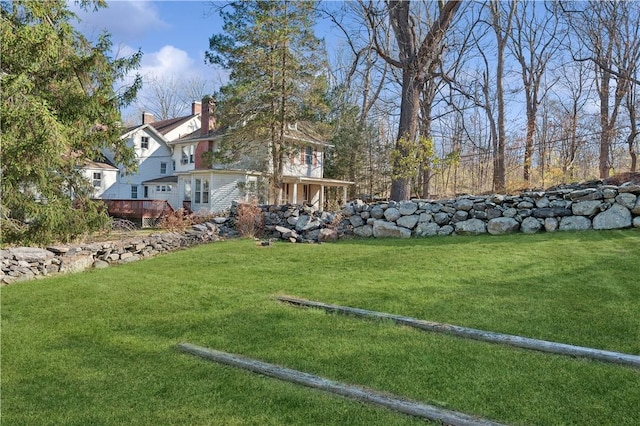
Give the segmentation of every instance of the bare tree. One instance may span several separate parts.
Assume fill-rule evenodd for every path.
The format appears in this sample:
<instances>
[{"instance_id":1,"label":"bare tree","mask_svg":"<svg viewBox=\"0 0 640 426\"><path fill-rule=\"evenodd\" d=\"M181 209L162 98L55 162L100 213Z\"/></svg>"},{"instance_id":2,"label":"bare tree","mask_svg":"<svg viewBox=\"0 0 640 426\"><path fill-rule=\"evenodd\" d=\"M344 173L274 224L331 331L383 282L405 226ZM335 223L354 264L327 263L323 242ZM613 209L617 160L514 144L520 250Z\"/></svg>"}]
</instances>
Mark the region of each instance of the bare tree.
<instances>
[{"instance_id":1,"label":"bare tree","mask_svg":"<svg viewBox=\"0 0 640 426\"><path fill-rule=\"evenodd\" d=\"M434 77L437 65L443 50L442 44L446 32L460 7L461 1L438 1L438 16L430 25L428 31L420 38L419 18L415 13L412 1L386 1L386 11L371 2L360 1L365 14L369 28L372 32L375 52L390 65L401 71L402 91L396 148L400 153L399 158L407 155L405 140L414 143L418 134L418 119L420 112L420 97L425 82ZM411 193L411 176L407 176L397 160L393 165L394 175L392 182L390 198L394 200L410 199ZM395 46L397 50L397 55L393 55L386 40L388 33L383 19L387 19L394 35Z\"/></svg>"},{"instance_id":2,"label":"bare tree","mask_svg":"<svg viewBox=\"0 0 640 426\"><path fill-rule=\"evenodd\" d=\"M631 81L638 81L633 77L640 61L640 3L620 1L597 1L593 0L584 5L580 3L562 4L562 12L576 37L572 41L580 47L574 51L574 60L591 62L594 68L596 89L599 97L600 121L599 172L601 178L609 177L611 166L611 146L617 132L617 122L622 104L631 87Z\"/></svg>"},{"instance_id":3,"label":"bare tree","mask_svg":"<svg viewBox=\"0 0 640 426\"><path fill-rule=\"evenodd\" d=\"M638 84L631 82L631 86L626 96L626 107L629 117L629 132L627 136L627 147L631 162L629 171L635 173L637 170L637 154L635 150L635 144L636 140L640 134L640 129L637 122L638 118L638 113L640 101L638 91Z\"/></svg>"},{"instance_id":4,"label":"bare tree","mask_svg":"<svg viewBox=\"0 0 640 426\"><path fill-rule=\"evenodd\" d=\"M171 76L161 78L155 77L151 77L145 82L144 91L137 102L137 106L140 111L152 113L156 119L164 120L181 116L187 114L192 102L201 100L205 95L212 92L214 84L205 78L197 75L191 77L183 78Z\"/></svg>"},{"instance_id":5,"label":"bare tree","mask_svg":"<svg viewBox=\"0 0 640 426\"><path fill-rule=\"evenodd\" d=\"M516 8L513 2L505 3L495 0L489 0L489 8L491 20L491 26L495 34L497 51L496 60L496 87L497 109L497 117L495 117L497 128L494 135L494 155L493 186L495 191L504 192L506 188L506 177L505 154L506 141L505 120L504 75L505 53L509 36L513 23L513 18ZM489 69L489 63L485 62L487 69ZM486 84L484 90L488 90Z\"/></svg>"},{"instance_id":6,"label":"bare tree","mask_svg":"<svg viewBox=\"0 0 640 426\"><path fill-rule=\"evenodd\" d=\"M547 66L558 50L562 42L559 32L559 20L557 15L545 13L540 3L529 1L512 4L516 11L514 15L514 26L509 47L520 66L525 98L526 122L525 151L523 165L523 179L530 183L533 154L534 137L536 129L536 120L538 107L552 84L542 85L546 75ZM544 13L540 16L540 12Z\"/></svg>"}]
</instances>

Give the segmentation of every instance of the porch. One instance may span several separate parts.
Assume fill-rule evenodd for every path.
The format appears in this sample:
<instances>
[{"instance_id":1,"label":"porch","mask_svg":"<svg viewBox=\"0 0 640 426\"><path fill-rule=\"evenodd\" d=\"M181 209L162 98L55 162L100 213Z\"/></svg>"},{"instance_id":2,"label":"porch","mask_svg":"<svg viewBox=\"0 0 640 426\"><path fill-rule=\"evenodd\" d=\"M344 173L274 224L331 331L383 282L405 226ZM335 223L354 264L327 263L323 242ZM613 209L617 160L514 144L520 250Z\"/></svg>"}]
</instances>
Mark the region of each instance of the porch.
<instances>
[{"instance_id":1,"label":"porch","mask_svg":"<svg viewBox=\"0 0 640 426\"><path fill-rule=\"evenodd\" d=\"M142 227L152 227L157 225L161 219L174 212L173 207L165 200L150 200L120 199L108 199L103 200L107 207L107 211L110 216L130 220Z\"/></svg>"}]
</instances>

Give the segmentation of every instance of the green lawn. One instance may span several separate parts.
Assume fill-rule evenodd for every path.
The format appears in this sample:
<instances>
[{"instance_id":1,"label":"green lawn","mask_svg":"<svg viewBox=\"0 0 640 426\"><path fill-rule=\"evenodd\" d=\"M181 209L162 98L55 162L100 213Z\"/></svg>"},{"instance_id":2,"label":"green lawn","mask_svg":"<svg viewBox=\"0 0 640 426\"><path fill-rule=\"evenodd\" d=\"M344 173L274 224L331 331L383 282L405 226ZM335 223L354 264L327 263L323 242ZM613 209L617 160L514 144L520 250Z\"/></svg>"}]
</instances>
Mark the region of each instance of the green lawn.
<instances>
[{"instance_id":1,"label":"green lawn","mask_svg":"<svg viewBox=\"0 0 640 426\"><path fill-rule=\"evenodd\" d=\"M536 352L419 331L407 327L293 307L273 300L283 294L309 299L493 331L640 355L640 231L624 231L398 240L353 240L321 245L279 244L263 248L248 240L215 243L117 267L5 286L1 291L2 337L2 424L11 425L312 425L394 425L425 424L422 420L211 362L180 352L175 345L184 342L241 355L508 424L529 425L640 425L640 369Z\"/></svg>"}]
</instances>

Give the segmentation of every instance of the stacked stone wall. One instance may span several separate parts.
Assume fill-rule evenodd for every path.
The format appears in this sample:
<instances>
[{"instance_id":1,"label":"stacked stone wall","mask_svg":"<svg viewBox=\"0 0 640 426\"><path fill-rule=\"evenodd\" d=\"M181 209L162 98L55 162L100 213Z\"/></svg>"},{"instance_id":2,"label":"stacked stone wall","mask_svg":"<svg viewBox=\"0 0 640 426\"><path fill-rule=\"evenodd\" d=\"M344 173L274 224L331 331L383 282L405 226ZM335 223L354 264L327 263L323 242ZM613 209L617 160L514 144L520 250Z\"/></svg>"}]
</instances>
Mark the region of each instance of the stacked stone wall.
<instances>
[{"instance_id":1,"label":"stacked stone wall","mask_svg":"<svg viewBox=\"0 0 640 426\"><path fill-rule=\"evenodd\" d=\"M629 183L621 185L568 186L549 191L527 192L512 196L498 195L474 196L468 195L446 200L425 200L415 199L411 201L366 203L360 200L350 202L338 213L320 212L306 206L264 206L265 228L268 237L296 242L333 240L344 236L371 237L379 238L386 237L403 238L469 234L491 234L496 235L517 232L529 234L543 232L619 229L635 227L640 229L640 185Z\"/></svg>"},{"instance_id":2,"label":"stacked stone wall","mask_svg":"<svg viewBox=\"0 0 640 426\"><path fill-rule=\"evenodd\" d=\"M183 232L168 232L141 237L130 237L118 240L75 245L57 245L44 248L23 247L11 248L0 250L1 263L0 284L10 284L15 282L41 278L55 274L79 272L91 268L104 268L111 265L127 263L198 244L217 241L223 236L233 235L233 231L228 228L229 218L223 217L211 222L194 225Z\"/></svg>"},{"instance_id":3,"label":"stacked stone wall","mask_svg":"<svg viewBox=\"0 0 640 426\"><path fill-rule=\"evenodd\" d=\"M490 234L497 235L518 232L529 234L542 232L575 231L640 228L640 184L629 182L619 186L599 184L588 186L567 186L544 192L526 192L514 196L497 195L475 196L467 195L448 200L419 200L366 203L360 200L349 202L338 212L322 212L309 206L292 205L274 206L261 206L264 223L264 238L268 240L281 240L293 242L324 242L346 237L377 238L418 238L434 236L471 234ZM68 273L126 263L197 244L206 243L237 235L234 229L236 208L233 207L229 216L216 218L211 222L194 225L183 232L170 232L120 240L70 246L61 245L44 248L18 247L0 251L1 260L0 283L5 284L63 273Z\"/></svg>"}]
</instances>

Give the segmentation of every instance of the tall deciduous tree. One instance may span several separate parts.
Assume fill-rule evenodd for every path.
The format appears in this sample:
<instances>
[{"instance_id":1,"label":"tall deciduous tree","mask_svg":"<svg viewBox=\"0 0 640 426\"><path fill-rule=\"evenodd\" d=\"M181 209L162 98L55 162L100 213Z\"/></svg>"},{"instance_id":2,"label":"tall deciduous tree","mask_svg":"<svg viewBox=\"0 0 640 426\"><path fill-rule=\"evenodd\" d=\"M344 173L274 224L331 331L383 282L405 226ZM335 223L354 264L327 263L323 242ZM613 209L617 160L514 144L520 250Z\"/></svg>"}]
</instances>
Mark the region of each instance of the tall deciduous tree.
<instances>
[{"instance_id":1,"label":"tall deciduous tree","mask_svg":"<svg viewBox=\"0 0 640 426\"><path fill-rule=\"evenodd\" d=\"M394 170L390 198L394 200L405 200L411 198L411 179L403 169L402 157L409 155L407 141L417 144L418 130L418 119L420 112L420 98L425 82L434 77L443 49L442 43L446 32L460 7L461 1L438 1L438 14L431 24L427 32L421 36L418 26L420 18L412 13L412 1L394 1L390 0L386 2L387 14L371 3L361 2L369 27L374 37L374 47L378 55L384 59L387 63L401 71L401 79L402 91L396 148L399 153L393 165ZM383 39L390 33L384 29L392 28L397 50L397 57L387 48L388 44ZM389 22L387 26L380 20L387 15Z\"/></svg>"},{"instance_id":2,"label":"tall deciduous tree","mask_svg":"<svg viewBox=\"0 0 640 426\"><path fill-rule=\"evenodd\" d=\"M0 73L2 88L0 123L2 130L2 226L3 240L27 243L44 243L52 240L69 239L80 233L92 230L104 223L107 216L87 200L91 195L89 184L77 170L85 159L95 159L105 147L114 152L118 161L126 165L132 165L133 154L120 139L120 108L132 102L139 84L138 80L121 92L114 93L114 84L139 65L140 53L128 58L112 59L109 53L111 45L108 35L104 34L93 44L76 31L71 23L75 17L64 0L46 2L18 1L0 3L2 60ZM90 2L80 2L85 7L102 7L107 4L102 1Z\"/></svg>"},{"instance_id":3,"label":"tall deciduous tree","mask_svg":"<svg viewBox=\"0 0 640 426\"><path fill-rule=\"evenodd\" d=\"M510 49L520 66L525 98L526 122L525 151L523 165L523 179L530 183L533 156L534 140L538 108L551 84L543 85L549 63L558 50L562 40L559 29L559 17L554 14L546 14L541 5L528 0L513 5L517 10L514 15L514 23L511 38Z\"/></svg>"},{"instance_id":4,"label":"tall deciduous tree","mask_svg":"<svg viewBox=\"0 0 640 426\"><path fill-rule=\"evenodd\" d=\"M590 1L584 4L580 2L563 5L562 9L577 39L574 58L579 61L587 61L592 64L595 74L595 84L599 99L600 117L600 137L599 170L601 178L609 177L611 166L611 146L617 132L617 124L620 111L623 107L623 102L632 86L631 82L638 82L634 77L640 65L640 3L631 1Z\"/></svg>"},{"instance_id":5,"label":"tall deciduous tree","mask_svg":"<svg viewBox=\"0 0 640 426\"><path fill-rule=\"evenodd\" d=\"M313 33L316 4L312 1L286 1L242 1L232 2L222 8L220 13L224 23L224 33L211 36L207 58L211 63L221 65L230 70L230 83L221 89L218 99L223 123L237 127L230 136L231 143L238 147L237 140L267 141L270 154L269 162L271 171L270 181L271 197L278 204L282 202L283 186L283 163L294 148L285 139L286 126L301 120L317 120L326 106L323 97L326 93L325 79L322 73L325 68L320 42Z\"/></svg>"}]
</instances>

